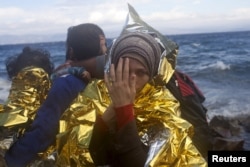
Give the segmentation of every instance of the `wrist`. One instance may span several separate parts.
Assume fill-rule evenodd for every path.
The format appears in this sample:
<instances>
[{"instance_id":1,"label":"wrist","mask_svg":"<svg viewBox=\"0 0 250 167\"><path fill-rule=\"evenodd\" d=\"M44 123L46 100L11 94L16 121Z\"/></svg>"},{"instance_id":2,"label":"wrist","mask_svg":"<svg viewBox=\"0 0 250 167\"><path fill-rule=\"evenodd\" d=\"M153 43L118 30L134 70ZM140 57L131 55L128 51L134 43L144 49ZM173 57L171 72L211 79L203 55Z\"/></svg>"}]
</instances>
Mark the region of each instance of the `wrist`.
<instances>
[{"instance_id":1,"label":"wrist","mask_svg":"<svg viewBox=\"0 0 250 167\"><path fill-rule=\"evenodd\" d=\"M127 106L132 105L132 106L134 105L130 102L124 102L118 103L120 102L116 103L113 102L113 108L116 109L122 108L125 107L129 107Z\"/></svg>"},{"instance_id":2,"label":"wrist","mask_svg":"<svg viewBox=\"0 0 250 167\"><path fill-rule=\"evenodd\" d=\"M117 128L119 129L134 119L134 115L133 104L130 103L130 104L125 105L118 107L113 108L115 109L115 110L117 122Z\"/></svg>"}]
</instances>

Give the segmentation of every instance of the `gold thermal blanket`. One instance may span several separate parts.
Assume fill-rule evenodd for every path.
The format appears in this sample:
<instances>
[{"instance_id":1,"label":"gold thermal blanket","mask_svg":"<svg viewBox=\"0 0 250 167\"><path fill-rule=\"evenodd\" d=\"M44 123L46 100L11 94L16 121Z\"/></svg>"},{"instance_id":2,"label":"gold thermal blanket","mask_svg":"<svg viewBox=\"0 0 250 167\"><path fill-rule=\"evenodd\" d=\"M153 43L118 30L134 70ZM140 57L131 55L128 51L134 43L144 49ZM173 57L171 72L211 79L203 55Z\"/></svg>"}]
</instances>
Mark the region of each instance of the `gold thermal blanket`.
<instances>
[{"instance_id":1,"label":"gold thermal blanket","mask_svg":"<svg viewBox=\"0 0 250 167\"><path fill-rule=\"evenodd\" d=\"M12 133L5 133L7 135L19 131L20 132L24 130L23 125L34 119L37 110L45 99L47 95L48 91L51 86L51 83L48 75L43 69L31 66L25 68L19 72L17 76L13 77L11 86L8 98L5 104L0 104L0 127L8 129L16 129L10 131L14 132ZM4 142L4 140L0 141L0 147L5 149L9 147L11 141L6 143L7 138ZM12 136L11 135L9 139L12 140ZM3 137L5 137L3 133Z\"/></svg>"},{"instance_id":2,"label":"gold thermal blanket","mask_svg":"<svg viewBox=\"0 0 250 167\"><path fill-rule=\"evenodd\" d=\"M171 166L181 167L186 166L207 166L206 162L194 146L190 138L193 133L193 128L191 124L179 117L179 104L169 91L162 86L152 86L151 84L147 84L137 96L134 105L135 116L138 129L138 134L141 138L142 142L150 147L148 158L146 165L155 167L162 166L166 167ZM81 92L78 97L71 106L64 114L61 120L60 127L60 132L57 137L58 165L61 166L66 166L73 162L79 166L85 166L87 167L94 166L90 155L88 149L91 138L93 127L97 114L102 114L110 104L110 100L104 82L102 81L93 80L87 87L84 92Z\"/></svg>"}]
</instances>

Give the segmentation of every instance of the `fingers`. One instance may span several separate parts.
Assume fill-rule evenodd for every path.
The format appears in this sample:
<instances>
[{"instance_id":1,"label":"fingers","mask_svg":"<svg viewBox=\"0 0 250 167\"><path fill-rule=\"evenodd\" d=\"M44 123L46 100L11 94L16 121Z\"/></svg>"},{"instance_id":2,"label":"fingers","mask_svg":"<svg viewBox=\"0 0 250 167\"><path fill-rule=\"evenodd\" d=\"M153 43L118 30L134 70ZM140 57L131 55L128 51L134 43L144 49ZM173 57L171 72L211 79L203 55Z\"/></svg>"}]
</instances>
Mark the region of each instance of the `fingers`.
<instances>
[{"instance_id":1,"label":"fingers","mask_svg":"<svg viewBox=\"0 0 250 167\"><path fill-rule=\"evenodd\" d=\"M134 75L130 76L129 71L129 59L127 58L120 58L118 62L116 70L113 64L110 67L109 73L105 73L104 76L105 83L107 87L110 97L114 106L118 107L119 106L123 106L134 102L136 91L136 76Z\"/></svg>"},{"instance_id":2,"label":"fingers","mask_svg":"<svg viewBox=\"0 0 250 167\"><path fill-rule=\"evenodd\" d=\"M126 58L125 58L124 62L125 60L124 64L122 76L122 79L125 81L129 81L129 60L130 59Z\"/></svg>"},{"instance_id":3,"label":"fingers","mask_svg":"<svg viewBox=\"0 0 250 167\"><path fill-rule=\"evenodd\" d=\"M136 75L132 75L130 78L130 80L129 84L131 92L135 95L136 93Z\"/></svg>"},{"instance_id":4,"label":"fingers","mask_svg":"<svg viewBox=\"0 0 250 167\"><path fill-rule=\"evenodd\" d=\"M122 81L122 77L123 67L123 58L120 58L118 62L117 68L116 71L116 81L118 82Z\"/></svg>"},{"instance_id":5,"label":"fingers","mask_svg":"<svg viewBox=\"0 0 250 167\"><path fill-rule=\"evenodd\" d=\"M120 58L117 65L117 67L115 70L114 64L111 64L109 74L106 74L107 79L106 77L107 82L109 78L109 82L119 82L123 81L123 77L125 73L125 77L126 81L128 78L129 72L128 74L129 68L128 63L128 59L125 60L125 67L122 66L124 66L123 62L124 62L123 58Z\"/></svg>"},{"instance_id":6,"label":"fingers","mask_svg":"<svg viewBox=\"0 0 250 167\"><path fill-rule=\"evenodd\" d=\"M127 58L120 58L118 62L116 70L114 64L111 64L110 68L109 73L105 73L104 80L105 78L105 83L109 86L110 86L115 83L114 82L118 83L125 82L129 82L129 59ZM134 84L135 80L132 84L133 86Z\"/></svg>"},{"instance_id":7,"label":"fingers","mask_svg":"<svg viewBox=\"0 0 250 167\"><path fill-rule=\"evenodd\" d=\"M85 71L86 72L83 72L81 76L82 76L83 80L88 83L91 79L91 76L89 72Z\"/></svg>"}]
</instances>

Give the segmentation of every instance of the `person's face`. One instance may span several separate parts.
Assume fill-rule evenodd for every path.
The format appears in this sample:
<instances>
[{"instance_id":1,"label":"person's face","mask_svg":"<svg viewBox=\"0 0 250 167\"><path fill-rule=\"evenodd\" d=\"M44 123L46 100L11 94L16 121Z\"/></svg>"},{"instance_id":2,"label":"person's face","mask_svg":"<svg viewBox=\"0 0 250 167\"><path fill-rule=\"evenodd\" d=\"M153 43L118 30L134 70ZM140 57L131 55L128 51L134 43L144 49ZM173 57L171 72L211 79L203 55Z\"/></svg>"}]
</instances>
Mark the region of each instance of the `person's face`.
<instances>
[{"instance_id":1,"label":"person's face","mask_svg":"<svg viewBox=\"0 0 250 167\"><path fill-rule=\"evenodd\" d=\"M100 53L101 55L106 54L107 50L107 48L105 36L101 35L100 36Z\"/></svg>"},{"instance_id":2,"label":"person's face","mask_svg":"<svg viewBox=\"0 0 250 167\"><path fill-rule=\"evenodd\" d=\"M129 61L129 74L130 76L135 75L136 77L136 91L139 92L145 85L149 80L150 79L149 74L149 72L147 68L139 61L135 59L131 58L128 55ZM126 57L126 53L125 55L122 57Z\"/></svg>"}]
</instances>

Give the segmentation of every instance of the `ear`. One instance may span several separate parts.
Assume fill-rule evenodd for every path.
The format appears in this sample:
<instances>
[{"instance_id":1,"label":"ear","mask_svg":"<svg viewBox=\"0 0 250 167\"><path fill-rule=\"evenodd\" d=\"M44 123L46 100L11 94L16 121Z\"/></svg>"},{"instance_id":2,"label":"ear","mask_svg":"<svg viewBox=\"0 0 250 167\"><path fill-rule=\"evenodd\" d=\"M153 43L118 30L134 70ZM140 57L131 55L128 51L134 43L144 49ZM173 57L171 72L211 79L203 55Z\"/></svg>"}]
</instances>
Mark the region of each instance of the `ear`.
<instances>
[{"instance_id":1,"label":"ear","mask_svg":"<svg viewBox=\"0 0 250 167\"><path fill-rule=\"evenodd\" d=\"M74 54L73 48L71 47L67 47L67 54L66 52L67 56L67 60L74 60L75 59Z\"/></svg>"},{"instance_id":2,"label":"ear","mask_svg":"<svg viewBox=\"0 0 250 167\"><path fill-rule=\"evenodd\" d=\"M100 39L100 49L99 54L101 55L106 53L107 52L107 48L106 39L104 35L99 35Z\"/></svg>"},{"instance_id":3,"label":"ear","mask_svg":"<svg viewBox=\"0 0 250 167\"><path fill-rule=\"evenodd\" d=\"M104 35L99 35L100 41L100 43L105 45L106 47L106 39Z\"/></svg>"},{"instance_id":4,"label":"ear","mask_svg":"<svg viewBox=\"0 0 250 167\"><path fill-rule=\"evenodd\" d=\"M103 35L99 35L100 39L101 40L105 40L105 36Z\"/></svg>"}]
</instances>

